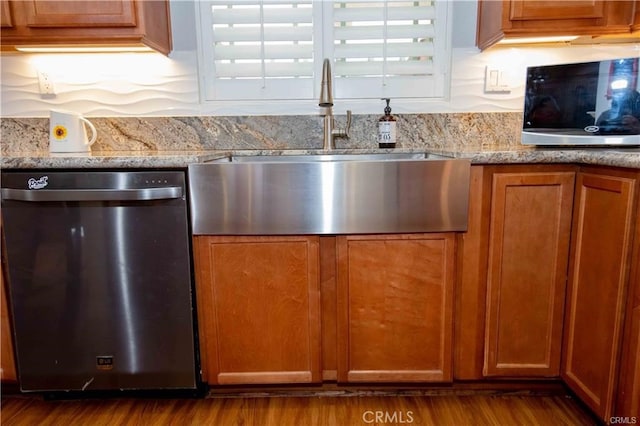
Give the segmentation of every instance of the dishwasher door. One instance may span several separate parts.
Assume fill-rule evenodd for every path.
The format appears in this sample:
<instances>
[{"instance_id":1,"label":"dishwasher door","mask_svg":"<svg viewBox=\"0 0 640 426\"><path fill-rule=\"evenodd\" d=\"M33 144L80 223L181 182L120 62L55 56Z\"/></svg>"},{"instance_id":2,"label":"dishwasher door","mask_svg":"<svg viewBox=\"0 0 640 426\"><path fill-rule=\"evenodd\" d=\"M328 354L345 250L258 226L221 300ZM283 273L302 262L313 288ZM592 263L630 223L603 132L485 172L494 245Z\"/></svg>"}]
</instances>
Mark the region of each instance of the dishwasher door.
<instances>
[{"instance_id":1,"label":"dishwasher door","mask_svg":"<svg viewBox=\"0 0 640 426\"><path fill-rule=\"evenodd\" d=\"M15 348L20 388L24 391L55 391L197 389L197 383L190 247L184 172L63 172L2 173L2 217Z\"/></svg>"}]
</instances>

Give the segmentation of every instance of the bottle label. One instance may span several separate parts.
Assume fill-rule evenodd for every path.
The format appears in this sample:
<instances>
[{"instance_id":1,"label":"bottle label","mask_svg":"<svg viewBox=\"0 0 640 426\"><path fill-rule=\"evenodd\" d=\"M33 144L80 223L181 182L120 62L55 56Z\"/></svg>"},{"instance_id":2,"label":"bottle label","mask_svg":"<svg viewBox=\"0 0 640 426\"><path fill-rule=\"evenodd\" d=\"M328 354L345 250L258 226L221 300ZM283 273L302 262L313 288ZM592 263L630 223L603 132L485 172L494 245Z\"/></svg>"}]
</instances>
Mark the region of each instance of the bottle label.
<instances>
[{"instance_id":1,"label":"bottle label","mask_svg":"<svg viewBox=\"0 0 640 426\"><path fill-rule=\"evenodd\" d=\"M396 143L396 122L390 121L384 121L379 122L378 143Z\"/></svg>"}]
</instances>

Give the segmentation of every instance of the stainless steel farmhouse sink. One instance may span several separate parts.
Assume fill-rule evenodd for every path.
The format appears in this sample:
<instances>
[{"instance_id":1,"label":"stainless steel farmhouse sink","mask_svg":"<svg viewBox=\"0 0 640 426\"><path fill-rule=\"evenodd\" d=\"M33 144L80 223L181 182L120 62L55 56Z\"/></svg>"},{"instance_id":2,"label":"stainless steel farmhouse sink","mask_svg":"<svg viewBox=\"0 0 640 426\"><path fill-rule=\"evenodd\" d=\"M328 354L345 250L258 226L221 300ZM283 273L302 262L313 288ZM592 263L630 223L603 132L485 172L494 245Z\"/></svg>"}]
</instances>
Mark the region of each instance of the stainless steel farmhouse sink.
<instances>
[{"instance_id":1,"label":"stainless steel farmhouse sink","mask_svg":"<svg viewBox=\"0 0 640 426\"><path fill-rule=\"evenodd\" d=\"M456 159L421 153L389 153L385 154L321 154L317 155L233 156L207 163L189 164L189 183L193 233L197 235L269 235L324 234L400 233L465 231L467 227L470 161L462 159Z\"/></svg>"}]
</instances>

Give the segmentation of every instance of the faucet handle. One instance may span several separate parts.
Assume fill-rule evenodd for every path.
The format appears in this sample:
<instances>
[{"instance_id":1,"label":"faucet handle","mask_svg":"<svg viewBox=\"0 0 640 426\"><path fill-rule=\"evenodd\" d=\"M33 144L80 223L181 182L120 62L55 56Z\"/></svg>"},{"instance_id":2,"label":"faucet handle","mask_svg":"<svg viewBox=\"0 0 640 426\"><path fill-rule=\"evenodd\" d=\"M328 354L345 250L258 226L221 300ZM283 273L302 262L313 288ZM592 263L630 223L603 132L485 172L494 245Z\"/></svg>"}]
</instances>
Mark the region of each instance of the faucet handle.
<instances>
[{"instance_id":1,"label":"faucet handle","mask_svg":"<svg viewBox=\"0 0 640 426\"><path fill-rule=\"evenodd\" d=\"M346 126L344 131L343 131L339 129L335 129L331 132L334 137L345 138L349 139L349 135L352 118L352 114L351 110L347 110L346 112L347 116Z\"/></svg>"},{"instance_id":2,"label":"faucet handle","mask_svg":"<svg viewBox=\"0 0 640 426\"><path fill-rule=\"evenodd\" d=\"M345 132L344 133L346 138L349 138L349 135L352 118L352 113L351 109L346 111L347 117Z\"/></svg>"}]
</instances>

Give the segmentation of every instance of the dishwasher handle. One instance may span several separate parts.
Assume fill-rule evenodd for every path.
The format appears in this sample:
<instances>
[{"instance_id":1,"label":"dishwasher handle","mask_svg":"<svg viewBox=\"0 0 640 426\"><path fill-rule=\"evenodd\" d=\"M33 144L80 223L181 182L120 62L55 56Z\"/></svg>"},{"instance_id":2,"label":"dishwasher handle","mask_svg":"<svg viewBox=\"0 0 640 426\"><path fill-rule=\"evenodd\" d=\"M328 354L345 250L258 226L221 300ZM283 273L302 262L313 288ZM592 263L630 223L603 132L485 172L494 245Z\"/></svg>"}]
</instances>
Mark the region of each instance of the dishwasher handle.
<instances>
[{"instance_id":1,"label":"dishwasher handle","mask_svg":"<svg viewBox=\"0 0 640 426\"><path fill-rule=\"evenodd\" d=\"M71 201L142 201L153 200L176 199L183 197L183 188L179 186L171 186L169 187L143 188L133 189L60 189L38 190L28 190L9 188L1 188L1 195L3 200L12 200L32 202Z\"/></svg>"}]
</instances>

